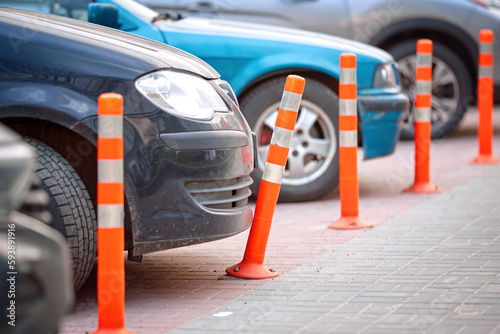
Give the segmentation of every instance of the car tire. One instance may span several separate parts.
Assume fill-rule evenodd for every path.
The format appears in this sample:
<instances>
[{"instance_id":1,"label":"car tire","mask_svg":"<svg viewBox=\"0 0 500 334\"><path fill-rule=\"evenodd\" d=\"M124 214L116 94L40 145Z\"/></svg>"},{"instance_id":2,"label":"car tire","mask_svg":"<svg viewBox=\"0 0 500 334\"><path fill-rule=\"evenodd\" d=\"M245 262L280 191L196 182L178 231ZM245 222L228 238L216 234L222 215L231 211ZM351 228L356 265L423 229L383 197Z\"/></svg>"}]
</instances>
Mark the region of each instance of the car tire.
<instances>
[{"instance_id":1,"label":"car tire","mask_svg":"<svg viewBox=\"0 0 500 334\"><path fill-rule=\"evenodd\" d=\"M472 79L467 67L463 60L453 51L439 42L433 42L433 54L432 123L432 138L434 139L443 137L450 133L458 126L473 98L473 90ZM412 110L413 110L415 76L414 74L416 54L416 40L408 40L387 48L387 51L392 54L398 64L401 80L402 89L408 94L412 102ZM401 134L402 139L413 139L414 131L413 111L411 111L409 122L404 125ZM437 83L437 74L442 79Z\"/></svg>"},{"instance_id":2,"label":"car tire","mask_svg":"<svg viewBox=\"0 0 500 334\"><path fill-rule=\"evenodd\" d=\"M32 139L25 140L34 148L38 156L37 161L36 173L41 180L40 187L50 196L47 208L52 216L52 226L64 235L67 240L73 263L73 283L75 291L81 288L86 281L93 267L97 251L97 222L94 208L88 192L79 176L71 165L55 150L43 143Z\"/></svg>"},{"instance_id":3,"label":"car tire","mask_svg":"<svg viewBox=\"0 0 500 334\"><path fill-rule=\"evenodd\" d=\"M279 202L297 202L314 200L324 195L338 186L339 176L338 145L338 97L336 93L318 81L306 78L306 83L288 159L279 197ZM252 175L255 182L252 186L253 195L257 194L265 163L267 152L279 106L286 78L280 77L261 84L254 89L241 100L241 109L250 125L257 135L257 141L259 160L259 168L254 171Z\"/></svg>"}]
</instances>

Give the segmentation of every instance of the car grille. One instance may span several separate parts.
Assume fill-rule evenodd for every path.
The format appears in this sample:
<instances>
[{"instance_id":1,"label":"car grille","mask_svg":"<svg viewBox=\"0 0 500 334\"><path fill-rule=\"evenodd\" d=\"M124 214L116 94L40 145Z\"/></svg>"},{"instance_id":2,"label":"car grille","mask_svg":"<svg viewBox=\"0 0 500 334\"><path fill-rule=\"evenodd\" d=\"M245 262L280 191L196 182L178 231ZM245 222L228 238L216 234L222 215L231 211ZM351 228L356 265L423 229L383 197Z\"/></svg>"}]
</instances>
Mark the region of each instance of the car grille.
<instances>
[{"instance_id":1,"label":"car grille","mask_svg":"<svg viewBox=\"0 0 500 334\"><path fill-rule=\"evenodd\" d=\"M212 210L237 210L248 205L248 198L251 194L249 187L253 182L252 178L248 175L237 178L228 180L207 181L201 182L189 182L185 184L186 188L196 201L201 205Z\"/></svg>"}]
</instances>

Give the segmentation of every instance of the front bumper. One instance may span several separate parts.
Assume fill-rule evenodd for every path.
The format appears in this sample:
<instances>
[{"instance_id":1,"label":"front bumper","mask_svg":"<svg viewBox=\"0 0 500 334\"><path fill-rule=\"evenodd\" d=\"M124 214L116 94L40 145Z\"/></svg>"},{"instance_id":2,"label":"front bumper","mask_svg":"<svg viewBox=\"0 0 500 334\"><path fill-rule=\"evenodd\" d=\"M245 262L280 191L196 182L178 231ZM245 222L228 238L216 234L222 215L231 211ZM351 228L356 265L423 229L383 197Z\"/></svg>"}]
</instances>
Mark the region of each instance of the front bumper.
<instances>
[{"instance_id":1,"label":"front bumper","mask_svg":"<svg viewBox=\"0 0 500 334\"><path fill-rule=\"evenodd\" d=\"M361 94L358 95L358 109L361 122L361 134L363 142L364 159L368 159L387 155L391 154L394 150L399 137L403 121L407 119L410 107L409 97L402 93L396 93L394 94L381 95Z\"/></svg>"},{"instance_id":2,"label":"front bumper","mask_svg":"<svg viewBox=\"0 0 500 334\"><path fill-rule=\"evenodd\" d=\"M127 199L133 198L137 218L132 220L134 247L133 252L134 256L156 251L220 239L236 234L248 228L251 224L253 212L248 205L248 198L251 194L249 187L252 182L250 175L254 165L254 150L251 136L245 129L234 126L221 128L220 124L232 124L222 120L211 128L199 129L195 131L167 132L158 128L159 135L148 143L136 142L133 146L135 150L125 153L125 169L132 185L127 192ZM148 117L160 127L162 115ZM134 138L139 138L145 134L138 133ZM139 133L143 129L135 128Z\"/></svg>"},{"instance_id":3,"label":"front bumper","mask_svg":"<svg viewBox=\"0 0 500 334\"><path fill-rule=\"evenodd\" d=\"M236 107L232 113L217 113L212 121L196 122L178 118L161 111L145 115L124 115L124 174L126 202L126 234L132 236L133 244L127 247L133 256L220 239L242 232L250 226L253 218L253 211L248 204L248 198L251 194L249 187L252 182L250 175L254 168L254 148L251 130ZM84 122L92 129L96 121L94 117Z\"/></svg>"}]
</instances>

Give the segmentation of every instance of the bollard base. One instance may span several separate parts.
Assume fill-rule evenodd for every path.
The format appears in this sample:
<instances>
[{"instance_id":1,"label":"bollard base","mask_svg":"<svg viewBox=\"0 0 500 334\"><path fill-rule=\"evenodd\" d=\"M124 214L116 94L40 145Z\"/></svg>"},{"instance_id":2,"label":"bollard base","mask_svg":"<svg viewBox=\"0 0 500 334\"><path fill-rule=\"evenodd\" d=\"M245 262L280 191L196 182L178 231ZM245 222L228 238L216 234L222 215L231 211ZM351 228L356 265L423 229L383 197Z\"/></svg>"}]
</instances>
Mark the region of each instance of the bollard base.
<instances>
[{"instance_id":1,"label":"bollard base","mask_svg":"<svg viewBox=\"0 0 500 334\"><path fill-rule=\"evenodd\" d=\"M498 164L500 163L500 159L496 157L492 154L488 155L479 155L475 158L471 160L470 161L471 164Z\"/></svg>"},{"instance_id":2,"label":"bollard base","mask_svg":"<svg viewBox=\"0 0 500 334\"><path fill-rule=\"evenodd\" d=\"M430 183L416 183L409 187L403 190L404 193L428 194L433 193L441 193L442 190L440 188L429 182Z\"/></svg>"},{"instance_id":3,"label":"bollard base","mask_svg":"<svg viewBox=\"0 0 500 334\"><path fill-rule=\"evenodd\" d=\"M92 333L94 334L132 334L131 332L124 328L114 328L110 329L99 329L96 331Z\"/></svg>"},{"instance_id":4,"label":"bollard base","mask_svg":"<svg viewBox=\"0 0 500 334\"><path fill-rule=\"evenodd\" d=\"M278 277L279 273L262 264L245 262L241 262L236 265L227 268L225 272L229 275L242 278L253 279L264 279Z\"/></svg>"},{"instance_id":5,"label":"bollard base","mask_svg":"<svg viewBox=\"0 0 500 334\"><path fill-rule=\"evenodd\" d=\"M372 228L373 226L372 224L365 220L359 217L341 217L341 218L334 222L329 225L328 227L332 229L353 229Z\"/></svg>"}]
</instances>

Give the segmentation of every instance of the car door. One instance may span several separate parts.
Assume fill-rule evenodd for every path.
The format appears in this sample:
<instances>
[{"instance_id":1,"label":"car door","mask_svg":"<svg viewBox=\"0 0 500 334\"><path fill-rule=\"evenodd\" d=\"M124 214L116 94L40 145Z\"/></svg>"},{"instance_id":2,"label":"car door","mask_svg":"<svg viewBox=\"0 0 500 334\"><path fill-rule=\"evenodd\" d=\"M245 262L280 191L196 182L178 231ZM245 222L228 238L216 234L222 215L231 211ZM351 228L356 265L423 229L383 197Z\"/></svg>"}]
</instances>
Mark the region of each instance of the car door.
<instances>
[{"instance_id":1,"label":"car door","mask_svg":"<svg viewBox=\"0 0 500 334\"><path fill-rule=\"evenodd\" d=\"M320 32L345 37L352 36L350 17L346 0L219 0L138 0L146 5L161 12L170 10L179 11L187 15L231 20L291 27Z\"/></svg>"}]
</instances>

